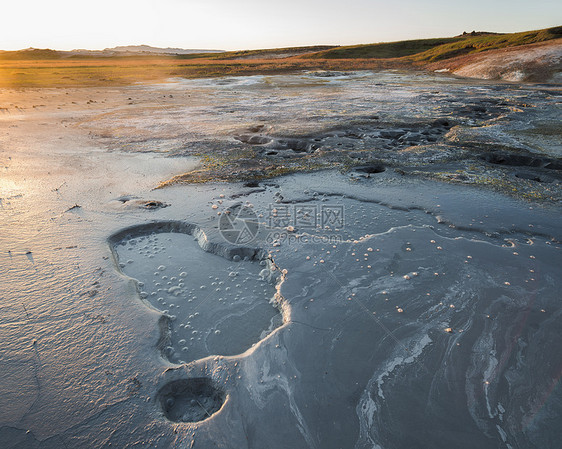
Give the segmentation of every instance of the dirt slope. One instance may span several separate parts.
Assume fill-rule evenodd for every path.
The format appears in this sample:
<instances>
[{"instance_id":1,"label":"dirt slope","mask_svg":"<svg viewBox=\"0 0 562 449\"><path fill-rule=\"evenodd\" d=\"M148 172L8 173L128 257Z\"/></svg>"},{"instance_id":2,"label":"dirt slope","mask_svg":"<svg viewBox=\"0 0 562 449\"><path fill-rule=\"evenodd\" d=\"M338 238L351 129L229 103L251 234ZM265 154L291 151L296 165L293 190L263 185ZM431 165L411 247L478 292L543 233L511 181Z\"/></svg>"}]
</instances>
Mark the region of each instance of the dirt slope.
<instances>
[{"instance_id":1,"label":"dirt slope","mask_svg":"<svg viewBox=\"0 0 562 449\"><path fill-rule=\"evenodd\" d=\"M562 39L556 39L551 41L503 49L493 50L485 52L453 58L427 65L428 70L441 71L447 71L463 77L521 82L558 83L562 84Z\"/></svg>"}]
</instances>

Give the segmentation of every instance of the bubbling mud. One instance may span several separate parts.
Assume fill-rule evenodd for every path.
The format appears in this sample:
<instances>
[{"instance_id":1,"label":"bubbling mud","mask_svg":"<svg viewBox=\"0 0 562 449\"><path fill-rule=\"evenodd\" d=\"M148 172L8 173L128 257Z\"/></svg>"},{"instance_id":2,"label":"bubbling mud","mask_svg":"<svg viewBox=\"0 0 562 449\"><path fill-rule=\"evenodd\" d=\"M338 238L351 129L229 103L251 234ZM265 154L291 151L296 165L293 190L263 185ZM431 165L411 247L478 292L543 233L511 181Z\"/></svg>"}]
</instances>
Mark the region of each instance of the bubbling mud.
<instances>
[{"instance_id":1,"label":"bubbling mud","mask_svg":"<svg viewBox=\"0 0 562 449\"><path fill-rule=\"evenodd\" d=\"M202 249L198 241L192 235L169 228L160 228L147 226L118 236L113 243L113 250L120 270L126 275L137 280L138 293L142 300L163 313L162 326L162 335L159 345L163 356L172 362L181 364L213 355L233 355L242 353L282 324L283 318L277 306L275 270L268 260L250 260L250 255L226 253L223 258L212 252L220 252L221 245L209 247L209 252Z\"/></svg>"}]
</instances>

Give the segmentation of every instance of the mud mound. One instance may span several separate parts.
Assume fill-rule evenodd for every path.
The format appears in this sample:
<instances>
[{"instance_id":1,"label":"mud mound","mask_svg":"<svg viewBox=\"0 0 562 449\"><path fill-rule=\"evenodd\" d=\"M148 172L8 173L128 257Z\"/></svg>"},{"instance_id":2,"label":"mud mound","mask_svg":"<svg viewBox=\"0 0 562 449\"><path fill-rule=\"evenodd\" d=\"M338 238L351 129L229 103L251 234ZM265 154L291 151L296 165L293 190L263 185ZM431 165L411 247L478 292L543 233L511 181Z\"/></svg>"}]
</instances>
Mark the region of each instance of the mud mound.
<instances>
[{"instance_id":1,"label":"mud mound","mask_svg":"<svg viewBox=\"0 0 562 449\"><path fill-rule=\"evenodd\" d=\"M549 42L521 46L507 49L500 49L474 54L461 56L427 66L428 69L436 71L447 71L463 77L520 82L562 83L562 39L556 39Z\"/></svg>"}]
</instances>

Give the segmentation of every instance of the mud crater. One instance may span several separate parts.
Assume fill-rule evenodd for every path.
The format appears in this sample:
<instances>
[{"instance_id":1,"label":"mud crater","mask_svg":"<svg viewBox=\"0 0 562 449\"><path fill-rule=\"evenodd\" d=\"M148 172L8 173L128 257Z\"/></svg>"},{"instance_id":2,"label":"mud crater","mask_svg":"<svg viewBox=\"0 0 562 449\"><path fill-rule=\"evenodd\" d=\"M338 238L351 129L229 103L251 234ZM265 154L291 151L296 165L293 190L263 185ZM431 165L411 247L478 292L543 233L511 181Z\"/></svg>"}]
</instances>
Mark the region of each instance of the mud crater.
<instances>
[{"instance_id":1,"label":"mud crater","mask_svg":"<svg viewBox=\"0 0 562 449\"><path fill-rule=\"evenodd\" d=\"M157 395L157 399L166 418L171 421L189 423L202 421L210 417L220 410L226 399L226 393L214 383L211 379L204 377L199 377L172 381L161 388Z\"/></svg>"},{"instance_id":2,"label":"mud crater","mask_svg":"<svg viewBox=\"0 0 562 449\"><path fill-rule=\"evenodd\" d=\"M397 150L409 147L437 142L455 125L451 120L444 118L427 123L399 124L384 124L376 121L334 129L305 136L298 137L266 135L267 128L259 128L260 133L254 134L247 132L233 136L236 140L251 145L260 147L259 154L266 156L272 156L284 158L292 158L313 153L319 150L327 151L332 150L357 150L375 148L391 150Z\"/></svg>"},{"instance_id":3,"label":"mud crater","mask_svg":"<svg viewBox=\"0 0 562 449\"><path fill-rule=\"evenodd\" d=\"M516 178L539 183L551 183L558 184L562 182L562 160L528 153L511 153L496 151L482 154L478 157L487 163L498 166L502 166L509 170L518 170L511 173Z\"/></svg>"},{"instance_id":4,"label":"mud crater","mask_svg":"<svg viewBox=\"0 0 562 449\"><path fill-rule=\"evenodd\" d=\"M261 250L211 242L203 232L193 225L180 222L157 222L130 228L110 237L110 245L120 271L135 280L139 296L146 303L162 313L160 324L161 337L158 346L163 357L173 363L183 364L213 355L236 355L244 352L282 325L285 320L283 301L276 288L283 276Z\"/></svg>"}]
</instances>

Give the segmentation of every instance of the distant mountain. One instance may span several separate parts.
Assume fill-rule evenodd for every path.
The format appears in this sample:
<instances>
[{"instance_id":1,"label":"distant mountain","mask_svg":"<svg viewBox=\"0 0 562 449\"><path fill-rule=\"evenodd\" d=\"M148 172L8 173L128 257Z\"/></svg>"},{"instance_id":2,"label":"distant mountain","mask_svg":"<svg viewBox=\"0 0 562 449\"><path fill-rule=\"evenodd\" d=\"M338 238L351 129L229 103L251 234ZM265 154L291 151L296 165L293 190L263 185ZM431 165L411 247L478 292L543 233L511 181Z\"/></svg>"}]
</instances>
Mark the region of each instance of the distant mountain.
<instances>
[{"instance_id":1,"label":"distant mountain","mask_svg":"<svg viewBox=\"0 0 562 449\"><path fill-rule=\"evenodd\" d=\"M147 55L180 55L204 53L222 53L224 50L193 49L173 48L161 48L144 45L132 45L128 46L118 46L111 48L107 48L103 50L95 50L75 49L65 53L75 56L102 56L124 56Z\"/></svg>"},{"instance_id":2,"label":"distant mountain","mask_svg":"<svg viewBox=\"0 0 562 449\"><path fill-rule=\"evenodd\" d=\"M107 48L103 50L104 52L131 53L140 53L163 54L183 54L206 53L218 53L225 52L222 50L194 49L170 48L162 48L154 47L146 45L132 45L130 46L118 46L111 48Z\"/></svg>"},{"instance_id":3,"label":"distant mountain","mask_svg":"<svg viewBox=\"0 0 562 449\"><path fill-rule=\"evenodd\" d=\"M5 60L30 59L59 59L63 57L65 52L62 52L49 49L38 49L30 47L22 50L14 51L0 51L0 59Z\"/></svg>"},{"instance_id":4,"label":"distant mountain","mask_svg":"<svg viewBox=\"0 0 562 449\"><path fill-rule=\"evenodd\" d=\"M77 49L69 51L62 51L47 49L28 48L16 51L6 51L0 50L0 59L4 60L15 59L60 59L76 57L84 57L88 58L93 57L130 56L153 55L164 55L169 56L195 54L213 53L217 54L225 52L221 50L193 49L171 48L163 48L153 47L146 45L140 45L136 46L120 46L112 48L107 48L103 50L97 50Z\"/></svg>"}]
</instances>

